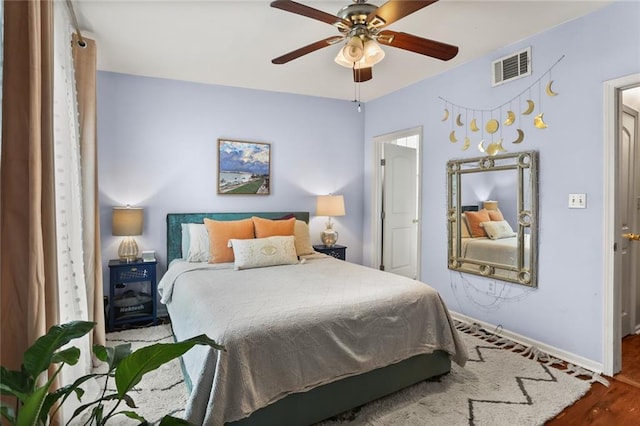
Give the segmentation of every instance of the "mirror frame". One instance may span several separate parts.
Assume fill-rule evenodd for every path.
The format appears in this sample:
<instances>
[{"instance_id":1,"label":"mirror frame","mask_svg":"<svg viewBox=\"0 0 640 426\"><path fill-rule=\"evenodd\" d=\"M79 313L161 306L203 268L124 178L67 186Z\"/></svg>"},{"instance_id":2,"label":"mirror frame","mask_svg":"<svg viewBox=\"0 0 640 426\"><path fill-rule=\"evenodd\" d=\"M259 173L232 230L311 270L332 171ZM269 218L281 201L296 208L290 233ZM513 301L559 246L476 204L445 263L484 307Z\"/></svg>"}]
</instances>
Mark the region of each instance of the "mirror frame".
<instances>
[{"instance_id":1,"label":"mirror frame","mask_svg":"<svg viewBox=\"0 0 640 426\"><path fill-rule=\"evenodd\" d=\"M533 287L537 287L538 215L538 151L527 151L500 155L447 161L447 182L448 202L447 211L448 233L448 269L468 273ZM456 189L461 188L463 175L500 170L513 170L517 172L517 216L518 224L516 232L517 244L517 256L516 265L502 264L462 257L461 227L462 191ZM529 258L527 264L525 257L525 232L529 230ZM526 194L530 195L529 199L525 199Z\"/></svg>"}]
</instances>

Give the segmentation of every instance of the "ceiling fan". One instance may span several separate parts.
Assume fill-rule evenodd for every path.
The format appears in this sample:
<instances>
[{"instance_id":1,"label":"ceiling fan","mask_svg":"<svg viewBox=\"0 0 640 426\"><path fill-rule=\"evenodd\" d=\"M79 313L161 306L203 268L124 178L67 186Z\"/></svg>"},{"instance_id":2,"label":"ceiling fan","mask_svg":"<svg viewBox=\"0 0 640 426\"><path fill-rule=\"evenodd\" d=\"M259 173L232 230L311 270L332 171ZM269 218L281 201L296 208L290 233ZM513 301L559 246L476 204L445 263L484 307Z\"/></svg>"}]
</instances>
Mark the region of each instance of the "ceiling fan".
<instances>
[{"instance_id":1,"label":"ceiling fan","mask_svg":"<svg viewBox=\"0 0 640 426\"><path fill-rule=\"evenodd\" d=\"M401 32L397 32L383 29L388 25L437 1L438 0L390 0L378 7L363 0L353 0L353 4L348 5L339 10L336 16L290 0L276 0L271 3L272 7L314 19L335 26L341 35L332 36L295 50L272 60L273 64L283 64L319 49L346 41L336 57L334 62L352 69L355 83L371 80L373 66L384 58L384 51L380 48L380 44L410 51L443 60L449 60L457 55L459 47Z\"/></svg>"}]
</instances>

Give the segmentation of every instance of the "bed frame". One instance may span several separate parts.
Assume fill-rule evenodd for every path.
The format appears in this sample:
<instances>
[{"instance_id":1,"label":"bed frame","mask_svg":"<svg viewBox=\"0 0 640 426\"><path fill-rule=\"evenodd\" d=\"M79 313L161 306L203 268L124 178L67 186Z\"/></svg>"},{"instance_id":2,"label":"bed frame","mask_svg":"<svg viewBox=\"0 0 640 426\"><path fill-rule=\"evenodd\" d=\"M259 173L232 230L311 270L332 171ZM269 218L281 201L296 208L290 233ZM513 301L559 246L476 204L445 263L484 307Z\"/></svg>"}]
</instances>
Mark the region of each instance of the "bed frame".
<instances>
[{"instance_id":1,"label":"bed frame","mask_svg":"<svg viewBox=\"0 0 640 426\"><path fill-rule=\"evenodd\" d=\"M415 356L404 361L320 386L305 392L291 394L282 399L256 411L248 417L228 424L235 426L250 426L267 425L294 426L309 425L358 407L372 401L424 380L435 378L450 372L451 362L447 353L443 351L436 351L431 354ZM298 219L309 222L309 212L248 212L246 213L173 213L167 215L167 263L181 257L181 223L202 223L204 218L219 220L238 220L256 216L271 219L276 219L293 215ZM187 387L191 390L191 381L183 367Z\"/></svg>"}]
</instances>

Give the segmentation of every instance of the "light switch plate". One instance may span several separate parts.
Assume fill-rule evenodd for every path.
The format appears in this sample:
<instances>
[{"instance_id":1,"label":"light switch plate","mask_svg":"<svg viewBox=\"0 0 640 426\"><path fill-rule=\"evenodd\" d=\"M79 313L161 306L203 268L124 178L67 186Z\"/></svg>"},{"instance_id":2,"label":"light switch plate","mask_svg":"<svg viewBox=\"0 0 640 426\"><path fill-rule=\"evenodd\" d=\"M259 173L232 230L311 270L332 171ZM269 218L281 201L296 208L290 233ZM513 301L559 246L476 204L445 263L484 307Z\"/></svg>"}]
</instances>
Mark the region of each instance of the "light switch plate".
<instances>
[{"instance_id":1,"label":"light switch plate","mask_svg":"<svg viewBox=\"0 0 640 426\"><path fill-rule=\"evenodd\" d=\"M586 208L586 194L569 194L568 207L571 208L582 208L582 209Z\"/></svg>"}]
</instances>

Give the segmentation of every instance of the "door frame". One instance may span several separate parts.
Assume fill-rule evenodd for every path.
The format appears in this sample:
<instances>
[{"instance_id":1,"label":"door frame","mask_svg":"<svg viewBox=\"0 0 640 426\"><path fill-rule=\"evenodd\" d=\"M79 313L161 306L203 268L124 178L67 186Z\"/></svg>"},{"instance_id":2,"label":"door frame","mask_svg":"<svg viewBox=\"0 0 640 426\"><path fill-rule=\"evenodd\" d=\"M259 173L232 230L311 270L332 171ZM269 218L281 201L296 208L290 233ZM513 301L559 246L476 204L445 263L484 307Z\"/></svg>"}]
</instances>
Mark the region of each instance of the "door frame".
<instances>
[{"instance_id":1,"label":"door frame","mask_svg":"<svg viewBox=\"0 0 640 426\"><path fill-rule=\"evenodd\" d=\"M613 248L620 243L619 227L620 218L616 215L617 193L617 180L616 159L618 148L618 130L621 113L621 91L625 89L640 85L640 73L603 82L604 96L603 108L604 116L604 170L603 198L604 204L603 225L604 229L603 306L603 373L611 376L621 370L622 345L620 309L620 274L621 264L620 257L615 254Z\"/></svg>"},{"instance_id":2,"label":"door frame","mask_svg":"<svg viewBox=\"0 0 640 426\"><path fill-rule=\"evenodd\" d=\"M381 172L380 162L383 157L383 144L391 140L418 134L417 165L417 172L420 177L417 183L417 210L418 214L416 262L416 276L421 280L421 246L422 228L421 224L422 210L422 166L423 126L417 126L408 129L396 131L372 137L374 155L373 156L373 191L371 205L371 227L372 249L370 255L370 264L376 268L380 267L382 260L380 243L382 235L382 220L381 216L382 202L382 180L383 176Z\"/></svg>"}]
</instances>

